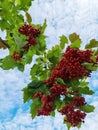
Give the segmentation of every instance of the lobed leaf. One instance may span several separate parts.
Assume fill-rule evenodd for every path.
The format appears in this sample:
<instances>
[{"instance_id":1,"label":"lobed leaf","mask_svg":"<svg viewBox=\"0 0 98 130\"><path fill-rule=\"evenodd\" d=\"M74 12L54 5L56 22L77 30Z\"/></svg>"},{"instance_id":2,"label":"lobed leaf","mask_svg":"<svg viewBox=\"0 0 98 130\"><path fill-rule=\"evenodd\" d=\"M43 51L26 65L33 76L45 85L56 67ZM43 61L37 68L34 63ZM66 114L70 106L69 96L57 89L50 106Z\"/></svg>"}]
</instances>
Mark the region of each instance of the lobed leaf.
<instances>
[{"instance_id":1,"label":"lobed leaf","mask_svg":"<svg viewBox=\"0 0 98 130\"><path fill-rule=\"evenodd\" d=\"M37 110L40 108L42 103L41 102L38 98L34 99L33 100L33 101L30 107L30 112L32 116L32 119L34 119L34 118L37 114Z\"/></svg>"},{"instance_id":2,"label":"lobed leaf","mask_svg":"<svg viewBox=\"0 0 98 130\"><path fill-rule=\"evenodd\" d=\"M76 48L79 49L82 41L81 40L79 36L80 35L78 35L75 33L69 35L69 40L70 38L71 43L70 47L72 48Z\"/></svg>"},{"instance_id":3,"label":"lobed leaf","mask_svg":"<svg viewBox=\"0 0 98 130\"><path fill-rule=\"evenodd\" d=\"M87 113L93 112L95 108L93 105L86 104L85 106L80 107L81 110Z\"/></svg>"},{"instance_id":4,"label":"lobed leaf","mask_svg":"<svg viewBox=\"0 0 98 130\"><path fill-rule=\"evenodd\" d=\"M90 40L90 43L88 44L86 44L85 49L91 49L97 47L98 47L98 41L97 41L94 39Z\"/></svg>"},{"instance_id":5,"label":"lobed leaf","mask_svg":"<svg viewBox=\"0 0 98 130\"><path fill-rule=\"evenodd\" d=\"M68 40L66 36L62 35L61 37L60 35L60 45L61 49L64 49L66 43L67 44L68 44Z\"/></svg>"}]
</instances>

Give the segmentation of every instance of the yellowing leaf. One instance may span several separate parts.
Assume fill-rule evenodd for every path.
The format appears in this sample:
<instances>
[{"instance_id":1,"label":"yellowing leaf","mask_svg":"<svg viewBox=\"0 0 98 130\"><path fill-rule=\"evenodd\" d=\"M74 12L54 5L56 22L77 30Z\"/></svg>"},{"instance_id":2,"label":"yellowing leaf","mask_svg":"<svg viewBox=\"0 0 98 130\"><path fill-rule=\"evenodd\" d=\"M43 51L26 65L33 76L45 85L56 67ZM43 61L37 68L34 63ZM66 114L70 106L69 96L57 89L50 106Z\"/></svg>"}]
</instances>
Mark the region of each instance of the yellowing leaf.
<instances>
[{"instance_id":1,"label":"yellowing leaf","mask_svg":"<svg viewBox=\"0 0 98 130\"><path fill-rule=\"evenodd\" d=\"M75 33L73 33L69 35L69 39L72 43L78 39L81 39L78 37L80 36Z\"/></svg>"},{"instance_id":2,"label":"yellowing leaf","mask_svg":"<svg viewBox=\"0 0 98 130\"><path fill-rule=\"evenodd\" d=\"M31 16L27 11L26 13L25 16L26 14L26 19L29 24L33 21L32 20Z\"/></svg>"},{"instance_id":3,"label":"yellowing leaf","mask_svg":"<svg viewBox=\"0 0 98 130\"><path fill-rule=\"evenodd\" d=\"M85 46L86 49L90 49L93 48L98 47L98 41L97 41L94 39L90 40L90 43Z\"/></svg>"},{"instance_id":4,"label":"yellowing leaf","mask_svg":"<svg viewBox=\"0 0 98 130\"><path fill-rule=\"evenodd\" d=\"M75 33L72 34L71 35L70 33L69 38L71 42L71 46L70 44L71 48L78 48L79 49L81 44L81 40L79 36L80 35L78 35Z\"/></svg>"}]
</instances>

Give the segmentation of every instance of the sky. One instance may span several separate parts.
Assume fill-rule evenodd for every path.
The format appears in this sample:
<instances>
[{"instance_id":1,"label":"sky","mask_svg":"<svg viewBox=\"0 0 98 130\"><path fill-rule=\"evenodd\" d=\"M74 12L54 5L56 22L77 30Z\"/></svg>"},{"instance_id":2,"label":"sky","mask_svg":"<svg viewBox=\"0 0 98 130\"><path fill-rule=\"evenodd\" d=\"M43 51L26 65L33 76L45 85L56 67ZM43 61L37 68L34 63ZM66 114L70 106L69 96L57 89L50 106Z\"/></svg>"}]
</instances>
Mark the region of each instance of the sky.
<instances>
[{"instance_id":1,"label":"sky","mask_svg":"<svg viewBox=\"0 0 98 130\"><path fill-rule=\"evenodd\" d=\"M47 41L47 45L49 48L58 43L59 43L59 36L63 34L67 36L72 33L75 32L80 35L81 38L83 42L83 46L82 47L87 43L88 43L90 39L95 38L98 40L98 0L35 0L29 10L30 15L31 14L33 21L33 23L38 24L42 24L45 18L47 19L47 28L44 34L48 36ZM63 118L60 114L56 112L56 117L46 117L42 116L40 117L36 117L33 121L31 118L29 111L30 102L25 104L23 104L23 94L21 90L23 88L30 82L30 78L29 74L31 65L26 65L25 71L20 73L17 69L5 71L0 68L0 130L42 130L40 129L47 130L67 130L66 125L63 124ZM96 108L94 112L90 114L88 114L85 120L85 122L80 129L81 130L97 130L98 128L98 75L98 70L97 72L93 72L90 78L88 79L90 88L96 92L93 96L86 96L86 98L87 102L95 106ZM8 50L2 50L1 48L0 53L0 58L4 57L8 54ZM0 33L1 37L5 37L5 33ZM77 130L77 128L73 128L70 130Z\"/></svg>"}]
</instances>

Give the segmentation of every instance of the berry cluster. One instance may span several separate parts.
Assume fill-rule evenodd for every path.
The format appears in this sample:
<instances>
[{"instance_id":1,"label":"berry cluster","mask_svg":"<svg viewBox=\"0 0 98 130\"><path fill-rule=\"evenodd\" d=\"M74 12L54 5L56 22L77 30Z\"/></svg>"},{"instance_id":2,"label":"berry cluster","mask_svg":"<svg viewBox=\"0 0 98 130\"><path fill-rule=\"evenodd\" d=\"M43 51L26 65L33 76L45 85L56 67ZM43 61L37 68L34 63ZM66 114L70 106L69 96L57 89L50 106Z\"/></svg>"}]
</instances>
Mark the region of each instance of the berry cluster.
<instances>
[{"instance_id":1,"label":"berry cluster","mask_svg":"<svg viewBox=\"0 0 98 130\"><path fill-rule=\"evenodd\" d=\"M36 92L33 97L33 98L37 98L37 97L41 99L43 95L43 93L41 92Z\"/></svg>"},{"instance_id":2,"label":"berry cluster","mask_svg":"<svg viewBox=\"0 0 98 130\"><path fill-rule=\"evenodd\" d=\"M74 97L74 98L73 102L74 106L79 107L80 106L84 106L86 104L85 99L84 97Z\"/></svg>"},{"instance_id":3,"label":"berry cluster","mask_svg":"<svg viewBox=\"0 0 98 130\"><path fill-rule=\"evenodd\" d=\"M21 26L18 31L22 34L27 36L30 37L35 37L35 38L39 36L40 32L41 31L35 28L30 25L24 24L26 25Z\"/></svg>"},{"instance_id":4,"label":"berry cluster","mask_svg":"<svg viewBox=\"0 0 98 130\"><path fill-rule=\"evenodd\" d=\"M57 96L62 95L66 95L67 93L67 86L62 86L58 84L54 84L50 89L50 92L55 95Z\"/></svg>"},{"instance_id":5,"label":"berry cluster","mask_svg":"<svg viewBox=\"0 0 98 130\"><path fill-rule=\"evenodd\" d=\"M84 122L84 119L86 115L87 114L79 110L75 110L76 107L83 106L86 104L85 99L84 97L74 97L73 103L72 101L71 103L66 105L59 111L62 115L66 115L66 119L63 121L71 123L72 126L77 126L80 122Z\"/></svg>"},{"instance_id":6,"label":"berry cluster","mask_svg":"<svg viewBox=\"0 0 98 130\"><path fill-rule=\"evenodd\" d=\"M48 115L46 116L50 115L50 113L54 110L53 106L54 102L57 97L60 97L60 95L66 95L67 93L67 86L62 86L58 84L54 84L50 89L50 95L46 95L46 96L42 94L44 93L40 92L36 92L33 97L33 98L37 98L37 97L41 100L42 104L42 107L38 110L37 111L38 115L37 113L38 116L43 115Z\"/></svg>"},{"instance_id":7,"label":"berry cluster","mask_svg":"<svg viewBox=\"0 0 98 130\"><path fill-rule=\"evenodd\" d=\"M48 84L52 84L56 78L62 78L63 80L74 79L72 78L77 79L84 77L84 76L89 77L91 72L92 71L87 70L85 66L82 64L86 62L88 63L92 63L93 61L91 60L92 52L93 51L87 50L82 51L77 49L68 47L64 54L63 53L63 57L59 62L58 66L57 66L54 68L53 69L51 73L51 77L46 80L45 82Z\"/></svg>"},{"instance_id":8,"label":"berry cluster","mask_svg":"<svg viewBox=\"0 0 98 130\"><path fill-rule=\"evenodd\" d=\"M80 111L81 110L75 110L77 111L70 112L70 113L66 115L66 119L63 121L68 122L70 122L73 127L74 125L74 127L78 125L79 123L84 122L84 119L86 115L85 113Z\"/></svg>"},{"instance_id":9,"label":"berry cluster","mask_svg":"<svg viewBox=\"0 0 98 130\"><path fill-rule=\"evenodd\" d=\"M44 94L41 99L42 103L42 107L41 108L37 110L37 114L38 116L43 115L47 116L51 114L50 113L53 111L53 107L54 95L48 95L44 96Z\"/></svg>"},{"instance_id":10,"label":"berry cluster","mask_svg":"<svg viewBox=\"0 0 98 130\"><path fill-rule=\"evenodd\" d=\"M40 34L41 33L40 30L35 28L30 25L25 24L25 25L22 26L18 29L19 33L23 34L23 35L27 36L27 44L22 47L23 50L28 51L29 47L31 46L35 46L37 44L36 40L36 36L37 38Z\"/></svg>"},{"instance_id":11,"label":"berry cluster","mask_svg":"<svg viewBox=\"0 0 98 130\"><path fill-rule=\"evenodd\" d=\"M15 50L12 56L11 56L14 61L19 61L20 63L21 60L20 53L16 51Z\"/></svg>"},{"instance_id":12,"label":"berry cluster","mask_svg":"<svg viewBox=\"0 0 98 130\"><path fill-rule=\"evenodd\" d=\"M98 59L98 57L96 57L96 63L91 59L93 52L90 50L81 50L74 48L70 48L70 46L68 46L66 50L63 54L62 57L57 66L52 69L51 73L49 78L44 81L44 82L47 86L49 91L47 92L50 94L45 94L41 92L36 92L33 97L34 98L39 98L40 101L41 99L42 104L41 108L37 110L37 114L38 116L43 115L47 116L51 114L56 108L56 102L59 98L59 100L61 104L60 108L57 110L63 115L65 115L65 117L64 121L69 123L74 127L78 126L80 123L84 123L84 118L86 117L86 113L81 110L81 107L85 107L86 103L85 99L86 98L82 97L82 94L77 87L75 90L73 86L71 86L70 81L77 80L79 80L78 81L84 77L89 77L91 73L91 70L87 69L84 63L91 63L95 64L97 63ZM57 79L59 78L64 81L61 84ZM61 96L65 97L64 98L62 101ZM69 83L65 82L68 81L69 81ZM63 102L64 104L61 103Z\"/></svg>"}]
</instances>

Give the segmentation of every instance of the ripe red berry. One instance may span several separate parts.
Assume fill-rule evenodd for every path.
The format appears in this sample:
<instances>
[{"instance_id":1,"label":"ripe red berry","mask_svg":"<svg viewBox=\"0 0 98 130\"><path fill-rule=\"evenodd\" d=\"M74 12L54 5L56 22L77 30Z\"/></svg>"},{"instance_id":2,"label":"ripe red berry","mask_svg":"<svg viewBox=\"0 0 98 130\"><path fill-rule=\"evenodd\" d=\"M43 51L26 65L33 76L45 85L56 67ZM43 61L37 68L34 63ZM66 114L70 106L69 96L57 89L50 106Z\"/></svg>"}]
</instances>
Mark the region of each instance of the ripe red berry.
<instances>
[{"instance_id":1,"label":"ripe red berry","mask_svg":"<svg viewBox=\"0 0 98 130\"><path fill-rule=\"evenodd\" d=\"M14 61L19 61L20 63L21 59L19 52L15 51L14 51L13 55L10 57L12 57Z\"/></svg>"}]
</instances>

